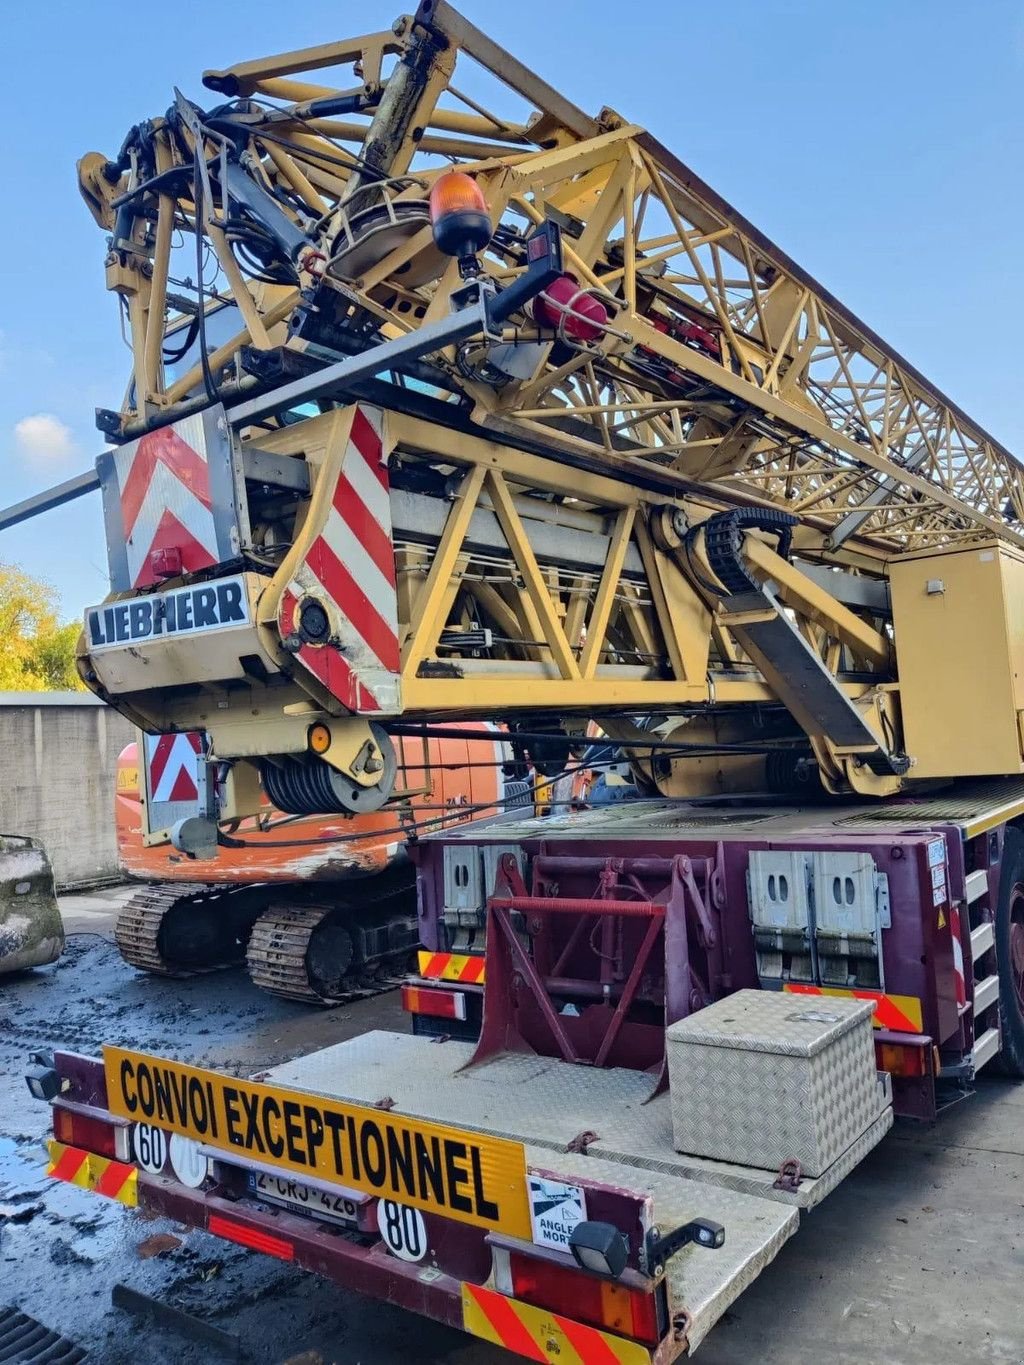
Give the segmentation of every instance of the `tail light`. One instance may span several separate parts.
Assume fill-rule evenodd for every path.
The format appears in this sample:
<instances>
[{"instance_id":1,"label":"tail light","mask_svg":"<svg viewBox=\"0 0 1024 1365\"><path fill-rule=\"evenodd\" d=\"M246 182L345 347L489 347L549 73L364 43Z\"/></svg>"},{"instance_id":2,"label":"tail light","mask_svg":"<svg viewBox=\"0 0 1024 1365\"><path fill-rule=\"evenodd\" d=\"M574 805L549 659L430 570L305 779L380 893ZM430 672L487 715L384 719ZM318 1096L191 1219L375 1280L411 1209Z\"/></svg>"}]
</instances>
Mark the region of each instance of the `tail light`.
<instances>
[{"instance_id":1,"label":"tail light","mask_svg":"<svg viewBox=\"0 0 1024 1365\"><path fill-rule=\"evenodd\" d=\"M295 1252L294 1245L287 1240L217 1215L211 1215L208 1221L208 1231L212 1234L246 1247L288 1261L294 1260Z\"/></svg>"},{"instance_id":2,"label":"tail light","mask_svg":"<svg viewBox=\"0 0 1024 1365\"><path fill-rule=\"evenodd\" d=\"M458 991L402 985L402 1007L409 1013L427 1015L464 1021L466 1017L466 1004L465 995Z\"/></svg>"},{"instance_id":3,"label":"tail light","mask_svg":"<svg viewBox=\"0 0 1024 1365\"><path fill-rule=\"evenodd\" d=\"M54 1136L60 1143L123 1162L130 1161L130 1134L127 1126L57 1105L53 1110L53 1122Z\"/></svg>"},{"instance_id":4,"label":"tail light","mask_svg":"<svg viewBox=\"0 0 1024 1365\"><path fill-rule=\"evenodd\" d=\"M920 1045L876 1041L876 1062L879 1070L887 1072L894 1076L907 1077L920 1077L929 1074L927 1048Z\"/></svg>"},{"instance_id":5,"label":"tail light","mask_svg":"<svg viewBox=\"0 0 1024 1365\"><path fill-rule=\"evenodd\" d=\"M565 1267L510 1251L509 1262L514 1297L531 1304L653 1346L659 1342L667 1329L663 1294L661 1288L650 1291L594 1277L572 1268Z\"/></svg>"},{"instance_id":6,"label":"tail light","mask_svg":"<svg viewBox=\"0 0 1024 1365\"><path fill-rule=\"evenodd\" d=\"M152 578L156 581L161 581L180 576L184 571L182 550L176 546L151 550L148 559L149 567Z\"/></svg>"}]
</instances>

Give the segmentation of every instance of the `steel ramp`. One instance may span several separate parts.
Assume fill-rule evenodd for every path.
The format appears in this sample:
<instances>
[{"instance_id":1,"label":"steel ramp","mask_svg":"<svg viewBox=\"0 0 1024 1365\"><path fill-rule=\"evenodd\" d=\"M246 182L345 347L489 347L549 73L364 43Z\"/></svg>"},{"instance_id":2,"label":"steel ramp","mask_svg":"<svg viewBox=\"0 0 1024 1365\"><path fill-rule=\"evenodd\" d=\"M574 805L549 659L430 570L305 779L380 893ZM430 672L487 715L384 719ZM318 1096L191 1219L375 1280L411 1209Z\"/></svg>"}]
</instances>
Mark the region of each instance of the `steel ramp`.
<instances>
[{"instance_id":1,"label":"steel ramp","mask_svg":"<svg viewBox=\"0 0 1024 1365\"><path fill-rule=\"evenodd\" d=\"M890 1107L827 1173L789 1193L771 1188L777 1174L690 1157L674 1152L668 1093L648 1102L652 1078L643 1072L585 1067L531 1054L507 1053L463 1072L475 1044L375 1031L275 1067L264 1076L268 1083L371 1106L388 1100L397 1112L524 1142L529 1168L567 1179L582 1177L653 1195L655 1221L664 1229L703 1215L727 1226L726 1246L713 1254L690 1248L670 1260L666 1274L672 1312L687 1314L686 1337L692 1350L741 1292L752 1283L798 1226L800 1208L817 1204L882 1137L893 1121ZM584 1153L568 1150L584 1134L592 1134Z\"/></svg>"},{"instance_id":2,"label":"steel ramp","mask_svg":"<svg viewBox=\"0 0 1024 1365\"><path fill-rule=\"evenodd\" d=\"M527 1143L526 1158L530 1171L545 1172L564 1180L585 1179L651 1195L656 1223L664 1232L697 1217L710 1218L726 1227L726 1245L712 1253L690 1245L669 1259L665 1271L669 1316L686 1325L679 1328L680 1352L694 1350L742 1292L753 1283L799 1226L799 1211L773 1201L664 1172L654 1172L619 1159L608 1160L576 1153L555 1152Z\"/></svg>"}]
</instances>

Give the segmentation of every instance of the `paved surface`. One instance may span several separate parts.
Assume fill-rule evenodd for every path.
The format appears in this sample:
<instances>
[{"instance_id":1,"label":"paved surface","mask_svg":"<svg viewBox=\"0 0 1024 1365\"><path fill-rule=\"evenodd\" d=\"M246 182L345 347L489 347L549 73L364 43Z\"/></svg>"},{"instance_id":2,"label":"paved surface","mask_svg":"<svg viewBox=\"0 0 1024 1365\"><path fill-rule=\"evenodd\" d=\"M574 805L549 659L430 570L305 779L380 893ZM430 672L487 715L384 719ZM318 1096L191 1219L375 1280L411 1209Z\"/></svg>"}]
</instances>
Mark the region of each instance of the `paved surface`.
<instances>
[{"instance_id":1,"label":"paved surface","mask_svg":"<svg viewBox=\"0 0 1024 1365\"><path fill-rule=\"evenodd\" d=\"M370 1029L404 1027L395 994L319 1014L263 996L238 971L178 982L142 978L121 963L111 942L113 912L124 891L63 899L70 940L61 964L0 983L0 1306L16 1305L84 1345L102 1365L159 1365L171 1358L189 1365L220 1359L214 1350L138 1323L110 1305L111 1287L119 1281L204 1317L240 1339L247 1362L275 1365L308 1350L340 1365L389 1365L413 1361L442 1365L506 1365L510 1358L461 1334L339 1291L307 1275L202 1234L191 1234L41 1176L47 1109L31 1100L21 1078L28 1050L49 1043L94 1053L103 1041L115 1041L248 1073ZM804 1225L761 1279L733 1308L696 1355L702 1365L822 1365L934 1365L935 1360L1021 1364L1024 1359L1024 1087L993 1079L930 1130L902 1124ZM151 1259L140 1257L139 1246L158 1232L178 1233L182 1245Z\"/></svg>"}]
</instances>

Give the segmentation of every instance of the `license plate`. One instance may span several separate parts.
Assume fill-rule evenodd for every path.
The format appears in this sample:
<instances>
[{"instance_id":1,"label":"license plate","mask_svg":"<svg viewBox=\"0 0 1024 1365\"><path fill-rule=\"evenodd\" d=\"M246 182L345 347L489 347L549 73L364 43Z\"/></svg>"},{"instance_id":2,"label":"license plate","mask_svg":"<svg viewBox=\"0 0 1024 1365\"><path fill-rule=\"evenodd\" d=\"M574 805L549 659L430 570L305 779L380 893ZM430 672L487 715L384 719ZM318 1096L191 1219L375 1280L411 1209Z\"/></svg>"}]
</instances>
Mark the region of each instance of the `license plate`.
<instances>
[{"instance_id":1,"label":"license plate","mask_svg":"<svg viewBox=\"0 0 1024 1365\"><path fill-rule=\"evenodd\" d=\"M341 1195L333 1195L290 1178L258 1172L249 1172L247 1179L249 1192L268 1201L304 1211L311 1215L343 1222L355 1226L357 1219L357 1205L352 1199Z\"/></svg>"}]
</instances>

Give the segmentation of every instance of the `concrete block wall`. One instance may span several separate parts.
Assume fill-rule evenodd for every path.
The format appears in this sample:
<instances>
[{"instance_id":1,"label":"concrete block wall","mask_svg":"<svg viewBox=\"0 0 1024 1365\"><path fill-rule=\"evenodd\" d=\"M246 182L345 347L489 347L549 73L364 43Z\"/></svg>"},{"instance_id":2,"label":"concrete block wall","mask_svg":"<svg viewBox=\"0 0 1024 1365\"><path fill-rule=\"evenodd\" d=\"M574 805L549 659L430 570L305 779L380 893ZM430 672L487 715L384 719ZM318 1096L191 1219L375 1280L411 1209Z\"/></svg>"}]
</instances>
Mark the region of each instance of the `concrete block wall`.
<instances>
[{"instance_id":1,"label":"concrete block wall","mask_svg":"<svg viewBox=\"0 0 1024 1365\"><path fill-rule=\"evenodd\" d=\"M134 738L133 726L90 694L70 692L40 693L0 692L0 832L31 835L42 842L53 864L58 890L115 881L119 875L114 827L114 801L117 755Z\"/></svg>"}]
</instances>

